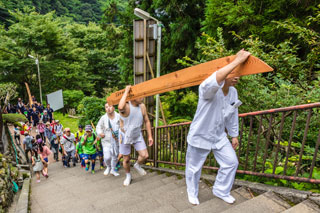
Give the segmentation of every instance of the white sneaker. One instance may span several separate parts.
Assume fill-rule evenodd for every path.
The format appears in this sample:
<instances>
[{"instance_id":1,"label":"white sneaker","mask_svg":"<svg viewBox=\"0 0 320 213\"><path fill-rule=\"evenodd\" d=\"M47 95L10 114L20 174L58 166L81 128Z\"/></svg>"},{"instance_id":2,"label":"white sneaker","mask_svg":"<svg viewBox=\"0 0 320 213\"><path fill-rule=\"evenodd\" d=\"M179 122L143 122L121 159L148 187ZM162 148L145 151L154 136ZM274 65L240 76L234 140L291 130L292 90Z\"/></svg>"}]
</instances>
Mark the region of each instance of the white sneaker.
<instances>
[{"instance_id":1,"label":"white sneaker","mask_svg":"<svg viewBox=\"0 0 320 213\"><path fill-rule=\"evenodd\" d=\"M200 204L198 198L193 197L189 196L188 197L189 202L193 205L199 205Z\"/></svg>"},{"instance_id":2,"label":"white sneaker","mask_svg":"<svg viewBox=\"0 0 320 213\"><path fill-rule=\"evenodd\" d=\"M129 173L126 174L126 179L124 181L123 185L125 186L129 186L131 182L131 174Z\"/></svg>"},{"instance_id":3,"label":"white sneaker","mask_svg":"<svg viewBox=\"0 0 320 213\"><path fill-rule=\"evenodd\" d=\"M141 167L137 162L134 164L134 167L138 173L142 176L147 174L145 170L142 168Z\"/></svg>"},{"instance_id":4,"label":"white sneaker","mask_svg":"<svg viewBox=\"0 0 320 213\"><path fill-rule=\"evenodd\" d=\"M115 175L113 176L118 176L121 175L117 172L113 170L111 170L110 174Z\"/></svg>"},{"instance_id":5,"label":"white sneaker","mask_svg":"<svg viewBox=\"0 0 320 213\"><path fill-rule=\"evenodd\" d=\"M106 176L109 175L111 168L109 167L108 166L104 172L105 177Z\"/></svg>"},{"instance_id":6,"label":"white sneaker","mask_svg":"<svg viewBox=\"0 0 320 213\"><path fill-rule=\"evenodd\" d=\"M233 204L235 202L235 198L234 197L230 195L226 196L221 196L217 195L213 190L213 194L217 197L221 199L227 203L229 204Z\"/></svg>"}]
</instances>

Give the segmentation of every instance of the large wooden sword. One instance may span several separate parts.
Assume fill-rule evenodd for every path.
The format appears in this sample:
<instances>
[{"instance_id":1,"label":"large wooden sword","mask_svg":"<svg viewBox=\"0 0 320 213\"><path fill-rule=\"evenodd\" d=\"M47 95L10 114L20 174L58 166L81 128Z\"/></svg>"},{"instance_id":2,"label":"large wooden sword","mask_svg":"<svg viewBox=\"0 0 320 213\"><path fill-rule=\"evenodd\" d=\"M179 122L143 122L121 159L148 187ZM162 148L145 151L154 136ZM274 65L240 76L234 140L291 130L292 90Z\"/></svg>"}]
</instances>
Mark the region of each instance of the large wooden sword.
<instances>
[{"instance_id":1,"label":"large wooden sword","mask_svg":"<svg viewBox=\"0 0 320 213\"><path fill-rule=\"evenodd\" d=\"M150 96L166 92L189 87L199 85L214 72L225 66L234 60L236 56L232 55L207 62L164 75L157 78L140 83L131 87L131 90L127 98L127 101L133 100L137 98L141 98ZM239 76L242 76L267 72L273 71L273 68L258 58L251 55L246 61L235 68L228 76L228 78ZM107 102L111 105L117 105L119 102L124 92L124 89L113 93L107 98Z\"/></svg>"}]
</instances>

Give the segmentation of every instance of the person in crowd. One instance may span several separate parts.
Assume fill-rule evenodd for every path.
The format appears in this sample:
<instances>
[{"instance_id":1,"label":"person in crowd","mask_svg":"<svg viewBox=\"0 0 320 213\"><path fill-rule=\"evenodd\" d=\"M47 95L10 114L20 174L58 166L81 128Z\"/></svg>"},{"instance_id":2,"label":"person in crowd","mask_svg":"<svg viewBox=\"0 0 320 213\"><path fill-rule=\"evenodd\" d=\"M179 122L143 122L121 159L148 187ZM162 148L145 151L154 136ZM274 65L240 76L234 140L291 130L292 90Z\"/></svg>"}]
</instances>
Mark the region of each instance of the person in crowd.
<instances>
[{"instance_id":1,"label":"person in crowd","mask_svg":"<svg viewBox=\"0 0 320 213\"><path fill-rule=\"evenodd\" d=\"M85 133L84 129L83 131L83 127L84 126L80 125L78 126L78 130L75 135L77 143L78 142L79 142L81 138Z\"/></svg>"},{"instance_id":2,"label":"person in crowd","mask_svg":"<svg viewBox=\"0 0 320 213\"><path fill-rule=\"evenodd\" d=\"M31 120L31 122L33 125L33 127L37 127L38 124L40 119L40 114L38 110L37 112L37 108L34 106L30 116Z\"/></svg>"},{"instance_id":3,"label":"person in crowd","mask_svg":"<svg viewBox=\"0 0 320 213\"><path fill-rule=\"evenodd\" d=\"M61 147L64 155L66 156L65 161L65 167L70 167L70 162L71 158L73 162L73 166L76 166L76 149L74 144L75 142L75 137L73 133L72 134L70 128L65 128L64 134L61 138Z\"/></svg>"},{"instance_id":4,"label":"person in crowd","mask_svg":"<svg viewBox=\"0 0 320 213\"><path fill-rule=\"evenodd\" d=\"M20 126L19 128L17 124L14 124L14 137L16 144L20 145L21 144L20 141L21 136L20 135Z\"/></svg>"},{"instance_id":5,"label":"person in crowd","mask_svg":"<svg viewBox=\"0 0 320 213\"><path fill-rule=\"evenodd\" d=\"M212 191L215 196L230 204L235 203L235 198L230 194L238 165L238 160L235 151L238 145L238 111L237 107L241 104L237 97L237 92L233 85L237 84L238 78L236 77L227 79L227 76L239 65L246 61L251 53L242 50L237 53L236 57L232 62L215 72L200 84L199 89L199 100L196 113L190 127L187 139L188 145L186 157L186 167L185 171L188 197L189 202L194 205L199 205L198 194L199 183L202 167L209 153L212 151L216 160L220 166ZM226 130L232 139L232 145L228 139Z\"/></svg>"},{"instance_id":6,"label":"person in crowd","mask_svg":"<svg viewBox=\"0 0 320 213\"><path fill-rule=\"evenodd\" d=\"M25 137L23 141L23 147L25 154L26 159L28 163L30 163L28 154L29 152L31 156L32 154L32 152L31 154L33 146L32 142L33 144L32 140L34 140L32 136L28 134L30 133L28 131L24 131L24 135Z\"/></svg>"},{"instance_id":7,"label":"person in crowd","mask_svg":"<svg viewBox=\"0 0 320 213\"><path fill-rule=\"evenodd\" d=\"M25 103L23 103L21 98L18 98L18 102L16 108L18 113L23 114L24 114L25 109L26 111L24 104Z\"/></svg>"},{"instance_id":8,"label":"person in crowd","mask_svg":"<svg viewBox=\"0 0 320 213\"><path fill-rule=\"evenodd\" d=\"M57 137L58 142L60 143L61 138L63 134L63 126L60 122L59 120L55 120L54 130Z\"/></svg>"},{"instance_id":9,"label":"person in crowd","mask_svg":"<svg viewBox=\"0 0 320 213\"><path fill-rule=\"evenodd\" d=\"M101 139L101 145L102 145L104 161L107 167L105 171L104 170L104 175L108 175L110 173L115 176L119 176L119 174L116 170L117 160L117 158L119 154L119 142L118 137L120 125L120 115L116 112L115 111L113 106L107 103L106 102L105 107L106 114L101 117L97 125L97 133L98 135Z\"/></svg>"},{"instance_id":10,"label":"person in crowd","mask_svg":"<svg viewBox=\"0 0 320 213\"><path fill-rule=\"evenodd\" d=\"M36 100L35 96L32 95L31 98L33 102L36 102Z\"/></svg>"},{"instance_id":11,"label":"person in crowd","mask_svg":"<svg viewBox=\"0 0 320 213\"><path fill-rule=\"evenodd\" d=\"M32 152L32 161L33 171L35 172L37 181L35 182L39 183L40 181L40 172L42 172L42 174L46 177L47 177L47 173L46 175L44 171L43 172L44 167L43 165L45 162L42 156L38 154L38 150L37 149L33 149Z\"/></svg>"},{"instance_id":12,"label":"person in crowd","mask_svg":"<svg viewBox=\"0 0 320 213\"><path fill-rule=\"evenodd\" d=\"M47 110L44 110L43 113L42 117L41 115L41 120L42 120L44 124L48 122L50 122L50 117L47 112Z\"/></svg>"},{"instance_id":13,"label":"person in crowd","mask_svg":"<svg viewBox=\"0 0 320 213\"><path fill-rule=\"evenodd\" d=\"M94 174L95 172L95 167L96 151L97 153L96 147L97 137L93 132L91 125L86 125L85 130L85 135L81 137L81 145L83 146L83 150L84 154L83 154L86 166L85 170L88 171L90 165L89 160L91 160L92 165L91 169L91 173Z\"/></svg>"},{"instance_id":14,"label":"person in crowd","mask_svg":"<svg viewBox=\"0 0 320 213\"><path fill-rule=\"evenodd\" d=\"M32 116L33 109L31 107L27 106L26 107L26 111L25 109L24 113L26 116L26 117L28 120L30 124L31 125L32 125L31 114Z\"/></svg>"},{"instance_id":15,"label":"person in crowd","mask_svg":"<svg viewBox=\"0 0 320 213\"><path fill-rule=\"evenodd\" d=\"M13 105L9 103L8 104L5 110L7 112L5 113L10 113L14 114L18 111L16 111L16 107Z\"/></svg>"},{"instance_id":16,"label":"person in crowd","mask_svg":"<svg viewBox=\"0 0 320 213\"><path fill-rule=\"evenodd\" d=\"M100 168L101 170L105 168L104 165L104 159L103 150L102 146L101 139L98 135L97 137L97 143L96 147L97 151L97 155L99 158L100 164Z\"/></svg>"},{"instance_id":17,"label":"person in crowd","mask_svg":"<svg viewBox=\"0 0 320 213\"><path fill-rule=\"evenodd\" d=\"M54 110L50 107L50 103L49 105L48 103L46 109L48 114L50 118L50 122L51 124L53 120L54 122Z\"/></svg>"},{"instance_id":18,"label":"person in crowd","mask_svg":"<svg viewBox=\"0 0 320 213\"><path fill-rule=\"evenodd\" d=\"M78 143L77 141L76 148L76 152L77 156L80 160L81 164L81 167L84 168L86 167L84 156L83 149L83 147L80 140Z\"/></svg>"},{"instance_id":19,"label":"person in crowd","mask_svg":"<svg viewBox=\"0 0 320 213\"><path fill-rule=\"evenodd\" d=\"M45 144L41 143L40 142L38 149L38 154L40 154L45 162L43 163L44 167L43 171L45 172L43 173L47 175L48 178L48 166L49 162L48 160L48 156L51 155L52 152L50 150Z\"/></svg>"},{"instance_id":20,"label":"person in crowd","mask_svg":"<svg viewBox=\"0 0 320 213\"><path fill-rule=\"evenodd\" d=\"M140 175L145 175L146 172L141 166L149 156L148 152L142 133L141 128L144 122L147 130L149 146L153 146L153 140L150 121L148 117L147 111L145 106L142 102L143 98L136 99L128 102L126 100L132 86L127 86L123 95L119 103L118 107L120 114L121 121L120 122L120 132L121 136L120 143L120 152L123 156L123 163L126 173L126 177L123 184L124 186L128 186L131 182L132 177L130 171L130 159L131 147L132 145L139 154L138 159L134 165L134 167Z\"/></svg>"},{"instance_id":21,"label":"person in crowd","mask_svg":"<svg viewBox=\"0 0 320 213\"><path fill-rule=\"evenodd\" d=\"M45 127L46 127L44 123L43 124L43 120L40 120L38 125L37 128L40 135L42 139L43 143L46 143L46 140L44 135Z\"/></svg>"},{"instance_id":22,"label":"person in crowd","mask_svg":"<svg viewBox=\"0 0 320 213\"><path fill-rule=\"evenodd\" d=\"M46 126L44 134L50 144L50 148L51 150L54 154L54 159L57 161L59 161L59 157L58 153L59 145L55 139L56 139L56 137L54 133L52 132L52 128L49 122L48 123L47 121Z\"/></svg>"},{"instance_id":23,"label":"person in crowd","mask_svg":"<svg viewBox=\"0 0 320 213\"><path fill-rule=\"evenodd\" d=\"M38 111L39 111L42 116L43 114L44 108L43 104L39 103L38 106Z\"/></svg>"}]
</instances>

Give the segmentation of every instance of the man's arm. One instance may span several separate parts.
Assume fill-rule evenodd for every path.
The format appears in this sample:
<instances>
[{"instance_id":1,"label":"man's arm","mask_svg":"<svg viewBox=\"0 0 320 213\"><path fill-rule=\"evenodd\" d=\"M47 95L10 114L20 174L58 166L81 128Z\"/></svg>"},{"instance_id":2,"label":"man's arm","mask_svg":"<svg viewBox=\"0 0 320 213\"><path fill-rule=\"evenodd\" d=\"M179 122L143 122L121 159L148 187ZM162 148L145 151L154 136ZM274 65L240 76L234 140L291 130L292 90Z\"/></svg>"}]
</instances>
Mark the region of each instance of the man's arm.
<instances>
[{"instance_id":1,"label":"man's arm","mask_svg":"<svg viewBox=\"0 0 320 213\"><path fill-rule=\"evenodd\" d=\"M250 53L241 49L237 54L235 59L229 64L218 70L216 75L216 79L219 85L220 84L226 79L226 78L233 70L235 68L242 63L245 62L250 55Z\"/></svg>"},{"instance_id":2,"label":"man's arm","mask_svg":"<svg viewBox=\"0 0 320 213\"><path fill-rule=\"evenodd\" d=\"M151 128L151 124L149 119L148 116L146 108L144 104L140 104L140 108L141 107L144 120L145 125L147 130L148 136L149 147L150 146L154 145L153 144L153 140Z\"/></svg>"},{"instance_id":3,"label":"man's arm","mask_svg":"<svg viewBox=\"0 0 320 213\"><path fill-rule=\"evenodd\" d=\"M125 91L121 99L120 100L118 107L120 114L126 117L127 116L128 116L129 111L128 106L126 100L131 88L131 85L127 86L126 85Z\"/></svg>"},{"instance_id":4,"label":"man's arm","mask_svg":"<svg viewBox=\"0 0 320 213\"><path fill-rule=\"evenodd\" d=\"M104 127L103 129L104 121L105 116L102 116L99 121L96 127L96 131L99 137L100 136L102 138L106 137L105 136L103 133L103 131Z\"/></svg>"},{"instance_id":5,"label":"man's arm","mask_svg":"<svg viewBox=\"0 0 320 213\"><path fill-rule=\"evenodd\" d=\"M199 87L199 97L205 99L209 99L213 98L218 90L223 87L224 81L227 77L233 70L235 68L240 64L242 63L249 57L250 53L243 50L242 50L238 52L236 57L234 61L215 72L201 83Z\"/></svg>"}]
</instances>

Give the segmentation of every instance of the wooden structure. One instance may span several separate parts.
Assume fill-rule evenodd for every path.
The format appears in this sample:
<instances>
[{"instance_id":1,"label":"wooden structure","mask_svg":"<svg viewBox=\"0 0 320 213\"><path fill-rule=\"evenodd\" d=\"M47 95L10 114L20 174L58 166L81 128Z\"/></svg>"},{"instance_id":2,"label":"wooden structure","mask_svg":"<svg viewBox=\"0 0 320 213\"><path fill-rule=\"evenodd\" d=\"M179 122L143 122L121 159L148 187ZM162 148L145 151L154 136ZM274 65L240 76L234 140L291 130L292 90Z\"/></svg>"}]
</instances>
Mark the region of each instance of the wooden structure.
<instances>
[{"instance_id":1,"label":"wooden structure","mask_svg":"<svg viewBox=\"0 0 320 213\"><path fill-rule=\"evenodd\" d=\"M156 22L152 20L133 20L134 42L134 83L135 85L146 81L152 79L155 62L155 41L153 37L153 28L149 28ZM145 103L148 113L154 114L154 96L150 96L145 99ZM151 124L153 119L151 116Z\"/></svg>"},{"instance_id":2,"label":"wooden structure","mask_svg":"<svg viewBox=\"0 0 320 213\"><path fill-rule=\"evenodd\" d=\"M32 107L33 103L32 96L31 98L31 93L29 88L28 83L25 82L25 85L27 90L29 101L29 106Z\"/></svg>"},{"instance_id":3,"label":"wooden structure","mask_svg":"<svg viewBox=\"0 0 320 213\"><path fill-rule=\"evenodd\" d=\"M225 66L234 60L236 56L234 55L214 60L177 71L136 85L132 87L127 99L129 101L138 98L146 97L170 91L189 87L198 85L213 73L221 68ZM274 71L271 67L261 60L251 55L246 62L236 67L228 77L242 76L267 72ZM110 95L107 99L107 103L114 105L118 104L125 90L120 90Z\"/></svg>"}]
</instances>

